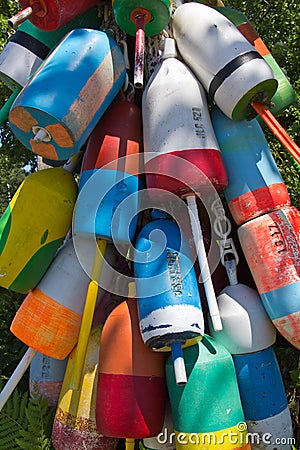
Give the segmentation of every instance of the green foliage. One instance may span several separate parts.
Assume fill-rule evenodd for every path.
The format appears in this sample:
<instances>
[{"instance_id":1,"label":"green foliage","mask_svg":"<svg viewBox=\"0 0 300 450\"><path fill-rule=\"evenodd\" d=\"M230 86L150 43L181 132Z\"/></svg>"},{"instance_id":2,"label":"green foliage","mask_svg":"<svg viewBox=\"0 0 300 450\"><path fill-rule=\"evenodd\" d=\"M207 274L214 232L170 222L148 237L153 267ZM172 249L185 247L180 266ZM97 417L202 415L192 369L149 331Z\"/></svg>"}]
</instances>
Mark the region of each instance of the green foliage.
<instances>
[{"instance_id":1,"label":"green foliage","mask_svg":"<svg viewBox=\"0 0 300 450\"><path fill-rule=\"evenodd\" d=\"M21 394L16 389L5 405L0 413L0 450L15 450L19 449L28 450L52 450L51 437L52 427L55 410L55 408L49 407L46 399L39 396L35 390L32 397L28 398L28 392Z\"/></svg>"}]
</instances>

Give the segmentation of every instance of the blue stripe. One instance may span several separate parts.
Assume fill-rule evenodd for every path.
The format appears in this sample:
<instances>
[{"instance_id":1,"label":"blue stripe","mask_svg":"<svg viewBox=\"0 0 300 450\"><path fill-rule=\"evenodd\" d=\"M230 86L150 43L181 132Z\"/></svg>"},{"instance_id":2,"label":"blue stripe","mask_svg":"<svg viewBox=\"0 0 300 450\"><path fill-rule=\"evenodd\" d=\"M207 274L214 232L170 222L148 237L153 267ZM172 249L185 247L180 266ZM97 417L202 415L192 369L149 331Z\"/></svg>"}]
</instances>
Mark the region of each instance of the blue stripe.
<instances>
[{"instance_id":1,"label":"blue stripe","mask_svg":"<svg viewBox=\"0 0 300 450\"><path fill-rule=\"evenodd\" d=\"M269 316L272 320L280 318L300 311L300 281L298 281L283 287L261 294L260 295L265 308Z\"/></svg>"},{"instance_id":2,"label":"blue stripe","mask_svg":"<svg viewBox=\"0 0 300 450\"><path fill-rule=\"evenodd\" d=\"M262 420L278 414L284 410L288 405L285 391L280 371L275 353L271 346L263 351L244 355L233 355L243 408L246 420Z\"/></svg>"}]
</instances>

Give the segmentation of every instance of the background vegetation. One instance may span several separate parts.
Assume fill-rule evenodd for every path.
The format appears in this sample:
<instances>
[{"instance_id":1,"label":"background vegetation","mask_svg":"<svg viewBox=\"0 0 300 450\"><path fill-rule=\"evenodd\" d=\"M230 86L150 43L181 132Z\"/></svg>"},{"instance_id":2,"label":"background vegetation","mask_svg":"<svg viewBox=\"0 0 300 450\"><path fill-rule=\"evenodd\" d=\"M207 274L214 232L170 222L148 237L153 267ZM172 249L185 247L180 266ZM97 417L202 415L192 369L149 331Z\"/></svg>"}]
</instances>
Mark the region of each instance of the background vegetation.
<instances>
[{"instance_id":1,"label":"background vegetation","mask_svg":"<svg viewBox=\"0 0 300 450\"><path fill-rule=\"evenodd\" d=\"M225 6L234 8L246 14L280 66L286 73L295 91L299 94L300 90L300 82L299 69L300 64L299 19L299 7L298 0L243 0L225 0ZM26 175L36 169L37 164L36 157L16 140L6 122L0 128L0 214L2 214L17 188ZM0 288L0 385L7 381L26 349L9 331L10 324L24 296ZM282 340L276 348L292 414L295 433L298 449L300 440L299 427L299 390L300 386L299 369L299 353L286 342ZM264 131L280 171L288 188L293 204L300 209L300 170L298 164L294 162L273 135L264 126ZM300 107L298 102L287 109L277 118L290 135L299 144L300 130ZM14 0L1 0L0 19L1 30L0 39L0 50L4 47L13 32L7 25L7 18L13 15L18 9L18 2ZM0 109L4 104L12 92L0 81ZM19 386L20 395L27 395L28 385L28 373ZM49 441L45 447L41 444L35 448L50 448Z\"/></svg>"}]
</instances>

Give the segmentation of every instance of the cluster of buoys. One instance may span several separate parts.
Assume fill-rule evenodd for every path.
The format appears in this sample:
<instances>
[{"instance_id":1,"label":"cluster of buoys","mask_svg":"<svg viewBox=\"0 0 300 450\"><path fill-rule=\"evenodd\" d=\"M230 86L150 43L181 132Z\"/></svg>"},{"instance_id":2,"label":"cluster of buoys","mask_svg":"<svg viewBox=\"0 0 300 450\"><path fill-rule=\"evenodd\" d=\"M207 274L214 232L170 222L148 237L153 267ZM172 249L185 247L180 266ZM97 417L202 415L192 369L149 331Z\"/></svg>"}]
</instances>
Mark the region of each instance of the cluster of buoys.
<instances>
[{"instance_id":1,"label":"cluster of buoys","mask_svg":"<svg viewBox=\"0 0 300 450\"><path fill-rule=\"evenodd\" d=\"M129 450L138 439L140 450L290 449L293 440L292 423L282 377L273 346L278 332L294 347L300 349L300 282L299 278L300 212L293 206L256 115L259 110L264 121L270 120L268 105L274 114L296 101L296 92L245 15L218 2L191 2L164 0L126 0L73 2L50 0L21 0L21 11L9 21L17 28L0 55L0 79L14 91L1 112L1 124L6 120L17 139L50 166L27 176L0 219L0 286L26 295L10 326L13 334L30 348L0 395L0 410L30 363L30 392L37 391L56 407L51 443L56 450L115 450L123 438ZM238 281L237 268L239 257L230 234L231 228L224 206L235 222L244 260L252 276L248 286ZM212 259L201 224L200 204L209 210L211 247L219 252L216 261ZM277 132L292 155L300 160L300 149L283 130ZM222 276L223 289L217 292L212 275L217 266L223 267ZM156 59L152 74L145 70L149 57ZM151 43L159 43L154 56L145 52Z\"/></svg>"}]
</instances>

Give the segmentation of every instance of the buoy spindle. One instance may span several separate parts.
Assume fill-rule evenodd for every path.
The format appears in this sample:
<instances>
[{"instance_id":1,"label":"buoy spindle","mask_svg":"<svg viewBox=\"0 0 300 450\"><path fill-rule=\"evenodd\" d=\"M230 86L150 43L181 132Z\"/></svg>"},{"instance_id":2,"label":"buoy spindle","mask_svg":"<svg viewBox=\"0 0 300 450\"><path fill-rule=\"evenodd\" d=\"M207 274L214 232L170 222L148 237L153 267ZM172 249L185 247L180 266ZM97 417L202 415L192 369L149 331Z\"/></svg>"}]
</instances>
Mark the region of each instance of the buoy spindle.
<instances>
[{"instance_id":1,"label":"buoy spindle","mask_svg":"<svg viewBox=\"0 0 300 450\"><path fill-rule=\"evenodd\" d=\"M40 3L34 2L32 6L29 6L25 8L9 19L8 20L8 25L12 28L16 28L22 23L26 20L30 18L32 15L37 13L41 11L42 10L42 6Z\"/></svg>"},{"instance_id":2,"label":"buoy spindle","mask_svg":"<svg viewBox=\"0 0 300 450\"><path fill-rule=\"evenodd\" d=\"M215 294L212 282L204 245L203 236L201 226L198 215L196 200L194 195L187 195L186 197L190 219L191 227L199 264L203 282L207 300L211 318L213 325L215 331L222 331L222 324L219 311Z\"/></svg>"},{"instance_id":3,"label":"buoy spindle","mask_svg":"<svg viewBox=\"0 0 300 450\"><path fill-rule=\"evenodd\" d=\"M183 356L182 347L180 342L173 342L171 345L172 353L172 357L174 366L174 370L176 382L177 385L182 385L187 383L187 378L184 359Z\"/></svg>"},{"instance_id":4,"label":"buoy spindle","mask_svg":"<svg viewBox=\"0 0 300 450\"><path fill-rule=\"evenodd\" d=\"M282 145L283 145L296 161L300 164L300 149L297 145L280 124L271 112L271 111L266 108L262 103L252 102L251 105L253 108L259 115Z\"/></svg>"},{"instance_id":5,"label":"buoy spindle","mask_svg":"<svg viewBox=\"0 0 300 450\"><path fill-rule=\"evenodd\" d=\"M29 347L21 360L0 394L0 412L4 406L11 395L24 374L31 362L37 352L33 348Z\"/></svg>"},{"instance_id":6,"label":"buoy spindle","mask_svg":"<svg viewBox=\"0 0 300 450\"><path fill-rule=\"evenodd\" d=\"M145 19L148 16L141 11L138 11L134 17L134 21L136 24L136 29L135 52L134 76L134 87L140 89L144 88L143 87L144 62L145 38L145 32L144 27L147 19Z\"/></svg>"},{"instance_id":7,"label":"buoy spindle","mask_svg":"<svg viewBox=\"0 0 300 450\"><path fill-rule=\"evenodd\" d=\"M88 343L89 336L91 330L93 317L95 309L98 291L98 282L101 276L105 251L106 249L107 241L101 239L97 241L97 247L96 247L91 276L91 280L89 284L80 329L78 341L74 358L73 369L73 373L70 385L70 389L79 391L81 379Z\"/></svg>"}]
</instances>

